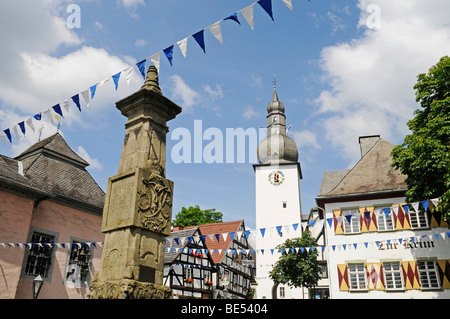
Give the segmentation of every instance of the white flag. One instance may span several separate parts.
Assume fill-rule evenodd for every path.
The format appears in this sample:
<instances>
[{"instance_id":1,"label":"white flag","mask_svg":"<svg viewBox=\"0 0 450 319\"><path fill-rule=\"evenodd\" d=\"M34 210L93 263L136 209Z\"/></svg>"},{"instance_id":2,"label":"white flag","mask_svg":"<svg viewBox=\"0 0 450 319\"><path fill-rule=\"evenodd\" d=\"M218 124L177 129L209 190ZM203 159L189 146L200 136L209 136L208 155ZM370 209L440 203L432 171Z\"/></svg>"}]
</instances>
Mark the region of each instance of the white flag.
<instances>
[{"instance_id":1,"label":"white flag","mask_svg":"<svg viewBox=\"0 0 450 319\"><path fill-rule=\"evenodd\" d=\"M150 59L155 66L158 72L159 72L160 66L160 53L162 52L159 52L155 54L150 57Z\"/></svg>"},{"instance_id":2,"label":"white flag","mask_svg":"<svg viewBox=\"0 0 450 319\"><path fill-rule=\"evenodd\" d=\"M179 47L184 57L186 58L187 50L187 43L188 37L186 37L186 38L177 42L177 44Z\"/></svg>"},{"instance_id":3,"label":"white flag","mask_svg":"<svg viewBox=\"0 0 450 319\"><path fill-rule=\"evenodd\" d=\"M133 69L133 66L132 66L128 68L123 71L123 72L126 76L127 85L130 85L130 81Z\"/></svg>"},{"instance_id":4,"label":"white flag","mask_svg":"<svg viewBox=\"0 0 450 319\"><path fill-rule=\"evenodd\" d=\"M35 131L33 123L32 118L28 118L26 121L26 124L31 128L34 133Z\"/></svg>"},{"instance_id":5,"label":"white flag","mask_svg":"<svg viewBox=\"0 0 450 319\"><path fill-rule=\"evenodd\" d=\"M90 90L88 89L84 90L86 91L81 92L81 94L83 97L87 105L87 107L89 107L90 99Z\"/></svg>"},{"instance_id":6,"label":"white flag","mask_svg":"<svg viewBox=\"0 0 450 319\"><path fill-rule=\"evenodd\" d=\"M241 10L240 11L243 16L252 29L253 31L254 27L254 3Z\"/></svg>"},{"instance_id":7,"label":"white flag","mask_svg":"<svg viewBox=\"0 0 450 319\"><path fill-rule=\"evenodd\" d=\"M63 106L67 113L68 112L69 114L69 104L68 99L65 100L60 103L61 106Z\"/></svg>"},{"instance_id":8,"label":"white flag","mask_svg":"<svg viewBox=\"0 0 450 319\"><path fill-rule=\"evenodd\" d=\"M292 0L282 0L291 11L293 9Z\"/></svg>"},{"instance_id":9,"label":"white flag","mask_svg":"<svg viewBox=\"0 0 450 319\"><path fill-rule=\"evenodd\" d=\"M0 138L4 145L6 144L6 143L3 132L0 132Z\"/></svg>"},{"instance_id":10,"label":"white flag","mask_svg":"<svg viewBox=\"0 0 450 319\"><path fill-rule=\"evenodd\" d=\"M43 112L45 114L52 124L54 124L52 114L50 109L47 110Z\"/></svg>"},{"instance_id":11,"label":"white flag","mask_svg":"<svg viewBox=\"0 0 450 319\"><path fill-rule=\"evenodd\" d=\"M100 82L99 81L98 87L102 86L104 84L109 81L110 78L107 78L105 79Z\"/></svg>"},{"instance_id":12,"label":"white flag","mask_svg":"<svg viewBox=\"0 0 450 319\"><path fill-rule=\"evenodd\" d=\"M15 134L18 140L20 140L20 138L17 128L17 124L13 126L13 131Z\"/></svg>"},{"instance_id":13,"label":"white flag","mask_svg":"<svg viewBox=\"0 0 450 319\"><path fill-rule=\"evenodd\" d=\"M220 21L217 22L207 28L211 31L211 32L221 44L223 44L223 40L222 35Z\"/></svg>"}]
</instances>

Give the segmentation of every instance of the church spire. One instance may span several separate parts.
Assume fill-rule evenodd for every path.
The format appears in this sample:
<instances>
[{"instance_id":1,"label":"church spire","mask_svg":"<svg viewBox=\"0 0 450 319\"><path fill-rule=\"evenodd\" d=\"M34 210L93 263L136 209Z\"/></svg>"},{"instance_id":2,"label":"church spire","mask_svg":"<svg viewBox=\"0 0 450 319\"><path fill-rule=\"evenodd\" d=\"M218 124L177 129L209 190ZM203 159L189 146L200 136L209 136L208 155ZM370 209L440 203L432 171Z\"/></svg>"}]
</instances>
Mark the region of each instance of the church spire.
<instances>
[{"instance_id":1,"label":"church spire","mask_svg":"<svg viewBox=\"0 0 450 319\"><path fill-rule=\"evenodd\" d=\"M298 158L298 152L296 142L286 135L286 120L284 104L280 101L278 97L276 81L274 76L274 86L273 99L267 106L267 113L268 111L267 120L268 136L258 146L258 159L261 164L280 162L297 162Z\"/></svg>"}]
</instances>

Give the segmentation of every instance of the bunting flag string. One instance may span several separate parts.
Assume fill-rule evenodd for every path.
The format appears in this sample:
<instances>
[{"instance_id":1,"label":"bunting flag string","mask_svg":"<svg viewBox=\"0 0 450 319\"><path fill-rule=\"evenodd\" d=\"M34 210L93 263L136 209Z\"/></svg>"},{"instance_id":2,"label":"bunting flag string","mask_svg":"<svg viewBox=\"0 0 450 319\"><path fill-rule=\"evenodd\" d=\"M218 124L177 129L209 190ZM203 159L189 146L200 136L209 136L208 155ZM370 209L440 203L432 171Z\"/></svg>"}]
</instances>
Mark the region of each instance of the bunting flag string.
<instances>
[{"instance_id":1,"label":"bunting flag string","mask_svg":"<svg viewBox=\"0 0 450 319\"><path fill-rule=\"evenodd\" d=\"M66 249L79 247L80 248L83 246L98 248L97 246L102 247L103 247L104 243L105 242L88 242L84 243L0 243L0 247L7 248L16 248L25 249L23 248L30 250L34 247L43 247L41 248L47 247L52 248L56 247L61 248L66 248Z\"/></svg>"},{"instance_id":2,"label":"bunting flag string","mask_svg":"<svg viewBox=\"0 0 450 319\"><path fill-rule=\"evenodd\" d=\"M73 102L81 113L82 107L79 96L83 97L86 107L89 108L91 102L94 98L99 87L100 87L112 78L116 92L119 86L119 81L124 74L128 85L135 66L145 81L145 69L146 63L149 59L159 72L160 66L160 55L162 51L172 67L173 65L174 54L173 50L174 44L158 52L145 59L138 62L133 66L128 66L123 70L99 82L63 101L9 128L0 131L0 139L5 145L7 140L13 144L12 130L19 141L21 135L26 136L26 128L25 123L34 132L35 130L33 121L42 121L42 114L45 114L53 125L53 116L52 112L56 113L59 117L64 118L64 114L61 105L68 114L69 111L69 99ZM241 25L238 15L238 13L242 15L253 31L254 27L254 7L257 3L269 16L273 20L272 0L259 0L215 23L175 43L180 49L185 59L187 55L187 43L189 38L192 37L206 55L206 47L204 30L208 29L219 42L223 45L223 40L221 26L221 21L234 21L237 25ZM292 0L280 0L291 10L292 10ZM19 134L17 127L19 127L22 134Z\"/></svg>"},{"instance_id":3,"label":"bunting flag string","mask_svg":"<svg viewBox=\"0 0 450 319\"><path fill-rule=\"evenodd\" d=\"M238 253L247 254L251 252L252 254L257 253L263 255L268 252L273 255L275 253L297 253L299 252L331 249L331 251L367 248L383 245L389 246L394 243L402 244L406 244L408 240L414 244L420 243L421 240L425 238L431 241L450 238L450 231L432 233L427 235L420 235L408 237L397 235L398 237L369 242L368 241L345 243L329 246L307 247L295 247L288 249L277 249L270 247L256 250L254 249L244 249L240 250L230 249L217 249L210 252L217 254L231 254ZM292 231L298 231L298 222L290 225L277 226L266 228L233 232L229 232L207 235L212 241L214 237L220 243L221 237L226 242L229 236L231 241L236 240L241 240L243 237L248 239L252 236L260 236L263 238L269 234L279 236L283 228L288 234ZM64 248L71 243L61 243L57 244L51 243L0 243L0 246L6 248L17 247L30 249L34 246L47 246ZM178 252L184 248L172 247L174 242L178 245L186 243L186 239L190 245L193 240L197 240L200 238L189 237L182 237L166 238L166 247L167 251ZM325 220L321 219L301 223L301 228L303 232L307 227L322 229ZM430 202L434 205L438 204L439 198L427 200L401 206L412 206L413 210L418 211L419 204L428 209ZM392 207L387 208L379 208L378 214L388 214L393 213ZM328 224L330 229L332 229L332 220L342 220L342 216L327 219ZM204 242L207 236L204 235L200 237ZM365 212L360 214L367 218ZM97 242L100 246L104 243ZM94 243L86 243L89 245ZM409 208L404 210L409 211Z\"/></svg>"}]
</instances>

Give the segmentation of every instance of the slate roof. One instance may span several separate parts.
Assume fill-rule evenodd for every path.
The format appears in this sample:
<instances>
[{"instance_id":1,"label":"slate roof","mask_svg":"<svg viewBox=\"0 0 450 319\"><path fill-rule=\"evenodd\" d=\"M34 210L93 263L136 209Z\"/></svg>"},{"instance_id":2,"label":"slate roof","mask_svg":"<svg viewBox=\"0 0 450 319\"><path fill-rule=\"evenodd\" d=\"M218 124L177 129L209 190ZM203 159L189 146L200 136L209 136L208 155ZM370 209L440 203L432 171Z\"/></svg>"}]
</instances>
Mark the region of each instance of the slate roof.
<instances>
[{"instance_id":1,"label":"slate roof","mask_svg":"<svg viewBox=\"0 0 450 319\"><path fill-rule=\"evenodd\" d=\"M173 263L180 253L180 249L184 249L189 243L188 237L194 237L194 233L198 232L198 227L193 227L177 231L172 231L170 236L166 237L166 242L171 242L172 244L171 248L177 248L179 248L177 252L177 249L175 249L173 253L170 248L169 251L164 253L164 263ZM173 239L178 238L178 243L179 244ZM186 238L183 241L182 238ZM197 235L200 236L200 234Z\"/></svg>"},{"instance_id":2,"label":"slate roof","mask_svg":"<svg viewBox=\"0 0 450 319\"><path fill-rule=\"evenodd\" d=\"M391 153L394 147L394 145L380 138L352 169L348 170L325 172L323 178L318 198L349 195L356 195L375 192L398 191L406 191L407 187L405 182L406 176L391 166L392 160Z\"/></svg>"},{"instance_id":3,"label":"slate roof","mask_svg":"<svg viewBox=\"0 0 450 319\"><path fill-rule=\"evenodd\" d=\"M88 163L71 149L59 133L54 135L35 144L14 159L3 156L0 156L0 177L4 179L8 178L16 183L17 186L31 186L40 191L48 193L49 197L71 204L88 209L92 209L101 214L104 205L105 197L105 193L86 170ZM19 165L23 166L23 175L19 174Z\"/></svg>"}]
</instances>

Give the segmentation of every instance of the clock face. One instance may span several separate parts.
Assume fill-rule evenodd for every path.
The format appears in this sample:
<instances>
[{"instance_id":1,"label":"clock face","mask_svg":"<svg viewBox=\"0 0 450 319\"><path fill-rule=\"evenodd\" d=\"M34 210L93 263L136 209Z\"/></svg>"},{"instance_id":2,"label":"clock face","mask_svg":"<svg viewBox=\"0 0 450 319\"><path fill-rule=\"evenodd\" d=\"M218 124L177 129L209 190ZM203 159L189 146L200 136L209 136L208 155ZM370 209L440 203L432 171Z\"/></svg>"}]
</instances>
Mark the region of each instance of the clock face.
<instances>
[{"instance_id":1,"label":"clock face","mask_svg":"<svg viewBox=\"0 0 450 319\"><path fill-rule=\"evenodd\" d=\"M277 186L281 185L284 181L285 180L285 176L282 171L277 170L279 171L274 171L268 175L268 180L272 185Z\"/></svg>"}]
</instances>

